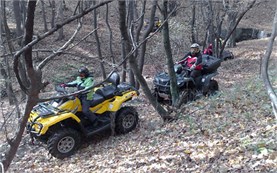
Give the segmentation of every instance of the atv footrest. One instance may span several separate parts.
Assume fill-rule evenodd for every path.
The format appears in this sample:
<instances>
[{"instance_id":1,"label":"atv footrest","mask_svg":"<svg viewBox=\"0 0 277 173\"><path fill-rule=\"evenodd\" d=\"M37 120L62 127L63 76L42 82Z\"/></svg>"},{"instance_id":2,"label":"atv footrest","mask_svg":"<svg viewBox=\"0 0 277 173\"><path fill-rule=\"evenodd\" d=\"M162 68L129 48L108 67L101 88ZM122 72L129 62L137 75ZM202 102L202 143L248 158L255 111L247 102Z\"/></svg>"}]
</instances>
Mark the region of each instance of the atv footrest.
<instances>
[{"instance_id":1,"label":"atv footrest","mask_svg":"<svg viewBox=\"0 0 277 173\"><path fill-rule=\"evenodd\" d=\"M90 136L101 132L105 130L111 129L110 123L106 123L108 124L103 124L99 126L93 127L90 126L85 128L87 132L86 131L86 136Z\"/></svg>"}]
</instances>

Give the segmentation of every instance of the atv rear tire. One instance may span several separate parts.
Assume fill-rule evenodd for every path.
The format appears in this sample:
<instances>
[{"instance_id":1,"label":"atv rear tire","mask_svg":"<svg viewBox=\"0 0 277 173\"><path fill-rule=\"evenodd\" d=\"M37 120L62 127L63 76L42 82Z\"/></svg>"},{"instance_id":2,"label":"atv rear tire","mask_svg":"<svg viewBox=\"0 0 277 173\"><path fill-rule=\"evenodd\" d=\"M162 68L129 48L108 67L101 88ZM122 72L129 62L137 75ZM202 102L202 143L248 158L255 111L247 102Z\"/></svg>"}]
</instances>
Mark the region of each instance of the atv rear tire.
<instances>
[{"instance_id":1,"label":"atv rear tire","mask_svg":"<svg viewBox=\"0 0 277 173\"><path fill-rule=\"evenodd\" d=\"M208 91L205 93L203 94L206 96L211 96L215 94L216 94L216 93L219 89L218 82L215 80L211 80L209 86Z\"/></svg>"},{"instance_id":2,"label":"atv rear tire","mask_svg":"<svg viewBox=\"0 0 277 173\"><path fill-rule=\"evenodd\" d=\"M138 114L135 108L133 107L123 107L117 112L115 122L115 129L116 133L120 134L124 134L129 132L133 130L137 126L138 122Z\"/></svg>"},{"instance_id":3,"label":"atv rear tire","mask_svg":"<svg viewBox=\"0 0 277 173\"><path fill-rule=\"evenodd\" d=\"M70 129L62 129L58 131L50 137L47 143L47 147L51 155L57 158L62 159L71 155L79 148L81 141L80 135L76 130Z\"/></svg>"}]
</instances>

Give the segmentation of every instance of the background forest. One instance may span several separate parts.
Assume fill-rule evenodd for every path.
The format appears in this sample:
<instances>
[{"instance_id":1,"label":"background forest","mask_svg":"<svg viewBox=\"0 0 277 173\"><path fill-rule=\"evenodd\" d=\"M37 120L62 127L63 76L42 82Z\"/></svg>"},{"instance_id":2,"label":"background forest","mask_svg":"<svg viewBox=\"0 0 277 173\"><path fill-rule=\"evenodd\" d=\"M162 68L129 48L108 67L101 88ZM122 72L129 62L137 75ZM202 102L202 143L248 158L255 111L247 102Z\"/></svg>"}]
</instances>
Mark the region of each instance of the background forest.
<instances>
[{"instance_id":1,"label":"background forest","mask_svg":"<svg viewBox=\"0 0 277 173\"><path fill-rule=\"evenodd\" d=\"M0 81L1 91L0 142L1 161L8 172L277 172L277 161L276 112L272 109L277 102L275 92L277 87L276 70L276 48L274 27L277 21L276 11L277 4L275 0L255 0L243 1L231 0L145 1L141 0L127 1L100 1L40 0L31 2L15 0L11 1L1 1L1 16L0 31L1 35L0 62L1 77ZM121 136L96 136L86 141L74 156L61 160L51 157L42 143L31 144L30 139L24 130L28 116L33 106L39 102L51 98L54 94L54 86L74 79L80 66L86 66L93 73L97 83L103 81L112 70L120 71L121 79L139 88L141 95L130 103L136 107L139 112L140 123L135 131ZM150 94L153 78L156 73L165 70L170 72L173 68L173 63L181 59L194 41L199 43L202 49L213 43L215 56L222 57L224 49L234 53L234 59L223 61L215 78L219 83L219 92L215 96L202 98L179 107L156 104ZM161 25L157 30L153 30L155 17L159 18ZM266 76L271 83L266 84ZM34 24L30 19L34 18Z\"/></svg>"}]
</instances>

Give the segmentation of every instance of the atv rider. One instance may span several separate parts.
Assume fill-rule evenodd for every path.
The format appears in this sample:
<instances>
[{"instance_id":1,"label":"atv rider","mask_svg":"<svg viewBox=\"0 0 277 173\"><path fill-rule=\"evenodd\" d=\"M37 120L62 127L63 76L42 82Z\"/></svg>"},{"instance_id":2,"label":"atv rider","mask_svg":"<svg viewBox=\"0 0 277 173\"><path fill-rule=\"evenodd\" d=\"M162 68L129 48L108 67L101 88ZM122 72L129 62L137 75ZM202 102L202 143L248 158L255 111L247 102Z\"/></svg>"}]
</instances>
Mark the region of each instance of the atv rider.
<instances>
[{"instance_id":1,"label":"atv rider","mask_svg":"<svg viewBox=\"0 0 277 173\"><path fill-rule=\"evenodd\" d=\"M190 48L190 52L185 55L180 62L182 63L185 62L189 61L189 60L193 62L193 64L187 64L191 71L190 76L195 79L197 77L201 75L202 65L201 66L202 60L202 55L200 51L199 44L195 43L193 43Z\"/></svg>"},{"instance_id":2,"label":"atv rider","mask_svg":"<svg viewBox=\"0 0 277 173\"><path fill-rule=\"evenodd\" d=\"M61 84L62 87L77 87L78 90L88 89L94 85L94 81L93 77L90 73L88 69L86 67L82 67L77 71L79 72L79 76L75 79L77 80L67 83ZM98 123L96 115L90 111L91 101L93 99L93 95L94 93L92 89L87 93L82 95L80 99L81 99L82 107L82 111L85 116L92 122L95 127Z\"/></svg>"},{"instance_id":3,"label":"atv rider","mask_svg":"<svg viewBox=\"0 0 277 173\"><path fill-rule=\"evenodd\" d=\"M213 55L213 45L212 44L208 44L210 45L205 49L203 53L211 56Z\"/></svg>"}]
</instances>

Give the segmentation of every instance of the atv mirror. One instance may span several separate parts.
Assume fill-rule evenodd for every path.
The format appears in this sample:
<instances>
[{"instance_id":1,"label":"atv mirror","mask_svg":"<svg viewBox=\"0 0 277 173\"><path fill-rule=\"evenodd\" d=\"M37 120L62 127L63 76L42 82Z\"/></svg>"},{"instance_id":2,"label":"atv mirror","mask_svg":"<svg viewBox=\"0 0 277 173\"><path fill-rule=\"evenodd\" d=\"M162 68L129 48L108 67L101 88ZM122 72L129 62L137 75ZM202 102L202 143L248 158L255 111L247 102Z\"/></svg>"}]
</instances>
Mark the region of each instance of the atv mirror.
<instances>
[{"instance_id":1,"label":"atv mirror","mask_svg":"<svg viewBox=\"0 0 277 173\"><path fill-rule=\"evenodd\" d=\"M174 65L174 70L176 74L180 74L181 73L183 68L182 69L182 65L178 64Z\"/></svg>"}]
</instances>

